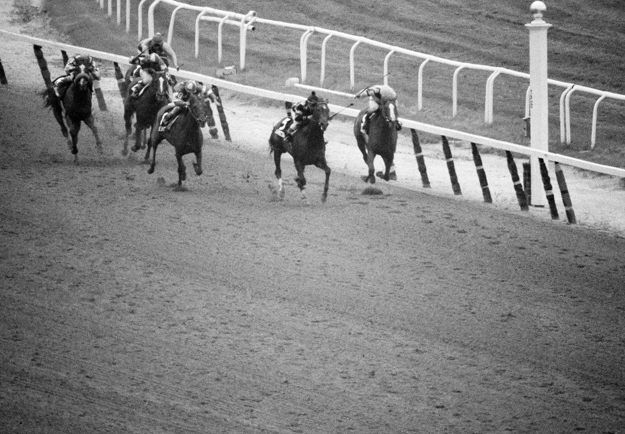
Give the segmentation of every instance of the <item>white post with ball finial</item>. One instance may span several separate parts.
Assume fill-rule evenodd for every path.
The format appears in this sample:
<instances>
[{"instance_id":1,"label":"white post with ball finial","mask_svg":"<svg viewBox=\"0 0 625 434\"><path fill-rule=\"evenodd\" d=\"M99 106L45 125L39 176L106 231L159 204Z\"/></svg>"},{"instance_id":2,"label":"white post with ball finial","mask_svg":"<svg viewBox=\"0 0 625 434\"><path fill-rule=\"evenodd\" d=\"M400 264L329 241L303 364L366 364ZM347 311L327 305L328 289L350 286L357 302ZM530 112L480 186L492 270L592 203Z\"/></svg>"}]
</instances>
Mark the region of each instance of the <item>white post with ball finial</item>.
<instances>
[{"instance_id":1,"label":"white post with ball finial","mask_svg":"<svg viewBox=\"0 0 625 434\"><path fill-rule=\"evenodd\" d=\"M530 99L530 132L531 148L545 151L549 151L549 112L548 89L547 32L551 25L545 22L542 17L546 7L542 1L535 1L529 6L535 20L525 26L529 29ZM545 192L542 188L542 180L538 158L534 156L530 157L531 166L531 191L532 205L539 206L545 206Z\"/></svg>"}]
</instances>

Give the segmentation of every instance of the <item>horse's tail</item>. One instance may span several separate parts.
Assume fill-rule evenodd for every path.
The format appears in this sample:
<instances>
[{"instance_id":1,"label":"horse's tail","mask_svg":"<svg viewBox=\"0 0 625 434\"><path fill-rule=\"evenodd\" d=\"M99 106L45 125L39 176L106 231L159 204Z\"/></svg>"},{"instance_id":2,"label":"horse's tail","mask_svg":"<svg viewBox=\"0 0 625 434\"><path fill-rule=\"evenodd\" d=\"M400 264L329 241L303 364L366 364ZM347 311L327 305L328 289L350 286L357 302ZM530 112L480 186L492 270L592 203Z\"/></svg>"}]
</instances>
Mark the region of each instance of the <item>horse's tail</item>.
<instances>
[{"instance_id":1,"label":"horse's tail","mask_svg":"<svg viewBox=\"0 0 625 434\"><path fill-rule=\"evenodd\" d=\"M53 88L49 87L51 88L47 88L40 92L40 94L43 98L44 108L53 108L59 105L60 105L60 103L59 99L55 93Z\"/></svg>"}]
</instances>

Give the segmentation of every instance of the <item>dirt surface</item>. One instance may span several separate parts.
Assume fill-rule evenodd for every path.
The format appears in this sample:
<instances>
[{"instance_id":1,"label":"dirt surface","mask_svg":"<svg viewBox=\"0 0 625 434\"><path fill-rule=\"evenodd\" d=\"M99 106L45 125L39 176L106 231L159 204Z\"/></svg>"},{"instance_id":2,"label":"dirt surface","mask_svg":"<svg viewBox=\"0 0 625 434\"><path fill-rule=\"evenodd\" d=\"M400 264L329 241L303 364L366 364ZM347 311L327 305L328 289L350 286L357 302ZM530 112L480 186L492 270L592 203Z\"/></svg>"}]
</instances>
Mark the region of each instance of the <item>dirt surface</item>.
<instances>
[{"instance_id":1,"label":"dirt surface","mask_svg":"<svg viewBox=\"0 0 625 434\"><path fill-rule=\"evenodd\" d=\"M336 153L328 202L321 205L322 172L309 167L308 203L299 199L290 158L283 158L287 195L281 202L273 195L273 164L265 144L271 124L283 114L278 109L268 122L266 108L237 104L236 97L226 101L233 141L205 139L204 175L189 175L185 191L173 191L177 170L170 145L162 145L155 175L148 175L141 155L121 156L123 133L121 104L113 78L102 80L109 112L96 112L105 151L98 155L91 133L83 126L79 144L80 165L75 165L51 113L43 109L39 93L43 85L30 45L3 40L0 55L10 83L0 88L0 433L347 433L625 432L625 240L616 232L552 222L536 215L401 187L398 183L380 185L383 195L361 195L364 186ZM5 1L0 5L1 27L19 32L18 25L8 22ZM45 53L52 70L61 73L61 54Z\"/></svg>"}]
</instances>

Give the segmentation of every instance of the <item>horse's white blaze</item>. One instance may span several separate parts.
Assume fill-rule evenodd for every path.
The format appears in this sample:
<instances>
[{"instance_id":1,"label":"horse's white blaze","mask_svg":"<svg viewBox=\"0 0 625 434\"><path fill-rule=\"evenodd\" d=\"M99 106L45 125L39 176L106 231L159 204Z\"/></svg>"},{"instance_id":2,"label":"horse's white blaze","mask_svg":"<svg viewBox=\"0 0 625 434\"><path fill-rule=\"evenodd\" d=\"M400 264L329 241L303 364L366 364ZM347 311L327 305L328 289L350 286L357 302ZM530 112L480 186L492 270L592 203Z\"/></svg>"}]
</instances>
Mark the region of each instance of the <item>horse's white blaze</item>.
<instances>
[{"instance_id":1,"label":"horse's white blaze","mask_svg":"<svg viewBox=\"0 0 625 434\"><path fill-rule=\"evenodd\" d=\"M395 105L391 103L390 105L389 103L389 116L392 122L397 121L395 109Z\"/></svg>"}]
</instances>

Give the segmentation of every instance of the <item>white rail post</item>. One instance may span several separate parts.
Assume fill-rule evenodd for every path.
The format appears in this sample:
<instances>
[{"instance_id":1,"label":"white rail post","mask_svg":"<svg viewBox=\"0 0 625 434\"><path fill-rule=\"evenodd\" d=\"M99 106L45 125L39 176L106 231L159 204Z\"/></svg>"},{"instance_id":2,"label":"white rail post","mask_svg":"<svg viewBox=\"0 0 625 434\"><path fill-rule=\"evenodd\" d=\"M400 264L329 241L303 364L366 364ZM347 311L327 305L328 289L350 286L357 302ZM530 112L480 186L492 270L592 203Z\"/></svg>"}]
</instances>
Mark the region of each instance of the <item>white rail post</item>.
<instances>
[{"instance_id":1,"label":"white rail post","mask_svg":"<svg viewBox=\"0 0 625 434\"><path fill-rule=\"evenodd\" d=\"M549 146L548 76L547 47L547 32L551 25L542 20L542 13L547 9L543 1L535 1L530 5L530 10L533 14L534 20L525 26L529 29L529 50L531 100L530 113L531 139L531 148L548 152ZM539 206L545 206L546 198L541 176L538 157L531 156L531 189L532 205Z\"/></svg>"}]
</instances>

